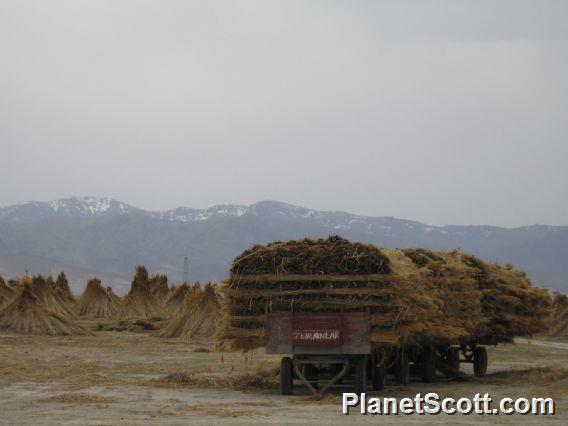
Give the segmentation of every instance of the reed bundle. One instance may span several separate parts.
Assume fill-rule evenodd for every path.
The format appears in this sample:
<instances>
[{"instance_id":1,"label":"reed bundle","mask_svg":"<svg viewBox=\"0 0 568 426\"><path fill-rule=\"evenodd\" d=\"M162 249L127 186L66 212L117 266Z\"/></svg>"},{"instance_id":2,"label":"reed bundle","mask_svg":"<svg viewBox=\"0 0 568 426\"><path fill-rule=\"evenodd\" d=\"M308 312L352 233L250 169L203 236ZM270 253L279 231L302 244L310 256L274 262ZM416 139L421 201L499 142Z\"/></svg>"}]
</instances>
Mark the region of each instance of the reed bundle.
<instances>
[{"instance_id":1,"label":"reed bundle","mask_svg":"<svg viewBox=\"0 0 568 426\"><path fill-rule=\"evenodd\" d=\"M94 277L87 282L87 285L85 290L77 302L75 306L80 315L92 318L107 318L111 316L116 312L118 303L109 293L107 289L102 286L101 282L98 278Z\"/></svg>"}]
</instances>

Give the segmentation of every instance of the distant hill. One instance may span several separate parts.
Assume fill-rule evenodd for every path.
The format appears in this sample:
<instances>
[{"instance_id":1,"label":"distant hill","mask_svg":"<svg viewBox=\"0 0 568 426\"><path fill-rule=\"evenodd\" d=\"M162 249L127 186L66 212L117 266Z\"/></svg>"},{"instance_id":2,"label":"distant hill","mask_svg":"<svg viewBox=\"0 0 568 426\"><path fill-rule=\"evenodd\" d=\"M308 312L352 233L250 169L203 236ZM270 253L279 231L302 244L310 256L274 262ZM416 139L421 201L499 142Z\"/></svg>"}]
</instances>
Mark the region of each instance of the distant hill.
<instances>
[{"instance_id":1,"label":"distant hill","mask_svg":"<svg viewBox=\"0 0 568 426\"><path fill-rule=\"evenodd\" d=\"M33 202L0 208L0 274L10 277L22 274L26 269L31 273L55 273L61 269L67 271L75 291L82 290L86 278L96 274L123 292L128 286L135 264L144 263L154 272L165 272L175 281L180 281L184 255L190 257L190 280L217 281L226 276L231 260L251 244L305 237L324 237L335 233L352 240L375 243L380 246L407 247L419 246L437 249L459 248L488 260L512 263L529 274L536 283L546 284L553 288L568 291L568 227L537 225L509 229L490 226L430 226L422 223L388 217L366 217L343 212L324 212L274 201L263 201L249 206L221 205L202 210L182 207L162 212L146 211L109 198L89 197L73 197L49 202Z\"/></svg>"}]
</instances>

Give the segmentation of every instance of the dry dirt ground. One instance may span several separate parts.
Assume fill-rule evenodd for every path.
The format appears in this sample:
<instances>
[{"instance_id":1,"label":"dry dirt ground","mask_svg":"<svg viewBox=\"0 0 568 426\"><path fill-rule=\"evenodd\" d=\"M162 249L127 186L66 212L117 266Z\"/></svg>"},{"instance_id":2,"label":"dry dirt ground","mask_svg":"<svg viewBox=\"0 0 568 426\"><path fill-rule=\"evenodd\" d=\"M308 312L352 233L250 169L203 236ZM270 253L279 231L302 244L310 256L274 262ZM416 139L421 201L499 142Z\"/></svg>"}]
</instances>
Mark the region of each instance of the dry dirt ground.
<instances>
[{"instance_id":1,"label":"dry dirt ground","mask_svg":"<svg viewBox=\"0 0 568 426\"><path fill-rule=\"evenodd\" d=\"M506 396L550 396L556 399L558 415L549 417L529 416L404 416L390 417L351 415L343 416L340 411L340 390L318 402L306 394L290 397L279 396L274 374L280 358L257 352L249 354L213 352L210 343L199 344L154 337L150 334L125 332L99 332L93 337L35 337L0 334L0 425L59 425L208 425L297 424L308 425L397 423L402 424L480 424L568 424L568 344L542 341L522 341L515 345L504 345L489 349L490 363L489 375L481 380L461 381L439 381L433 384L415 383L405 389L391 384L385 391L369 392L372 396L413 396L418 392L436 392L441 396L461 397L488 392L495 398Z\"/></svg>"}]
</instances>

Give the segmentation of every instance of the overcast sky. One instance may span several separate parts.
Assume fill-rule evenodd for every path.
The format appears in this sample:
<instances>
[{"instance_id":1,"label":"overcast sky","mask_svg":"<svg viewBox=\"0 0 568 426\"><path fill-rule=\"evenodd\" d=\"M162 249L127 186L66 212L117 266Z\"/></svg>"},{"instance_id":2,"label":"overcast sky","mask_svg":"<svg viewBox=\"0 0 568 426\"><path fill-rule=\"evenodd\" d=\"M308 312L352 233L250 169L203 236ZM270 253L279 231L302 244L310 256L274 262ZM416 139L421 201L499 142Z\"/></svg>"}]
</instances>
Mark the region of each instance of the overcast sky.
<instances>
[{"instance_id":1,"label":"overcast sky","mask_svg":"<svg viewBox=\"0 0 568 426\"><path fill-rule=\"evenodd\" d=\"M322 210L341 210L376 216L388 215L436 224L487 224L514 226L538 223L568 225L568 1L310 1L38 1L0 1L0 205L79 195L109 196L146 209L163 210L181 205L199 208L222 203L248 204L270 198Z\"/></svg>"}]
</instances>

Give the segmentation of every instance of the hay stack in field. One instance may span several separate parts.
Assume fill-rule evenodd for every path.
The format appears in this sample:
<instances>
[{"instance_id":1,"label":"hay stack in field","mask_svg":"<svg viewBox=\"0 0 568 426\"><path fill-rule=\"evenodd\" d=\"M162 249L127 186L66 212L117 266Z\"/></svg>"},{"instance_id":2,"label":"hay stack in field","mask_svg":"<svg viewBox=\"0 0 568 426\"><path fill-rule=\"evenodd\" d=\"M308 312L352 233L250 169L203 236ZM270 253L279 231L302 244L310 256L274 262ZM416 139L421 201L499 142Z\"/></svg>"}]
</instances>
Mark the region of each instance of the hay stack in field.
<instances>
[{"instance_id":1,"label":"hay stack in field","mask_svg":"<svg viewBox=\"0 0 568 426\"><path fill-rule=\"evenodd\" d=\"M68 281L64 272L62 270L58 275L55 284L55 293L64 301L69 304L73 305L76 301L70 289Z\"/></svg>"},{"instance_id":2,"label":"hay stack in field","mask_svg":"<svg viewBox=\"0 0 568 426\"><path fill-rule=\"evenodd\" d=\"M47 284L49 288L53 291L55 290L55 282L52 276L50 275L48 275L45 279Z\"/></svg>"},{"instance_id":3,"label":"hay stack in field","mask_svg":"<svg viewBox=\"0 0 568 426\"><path fill-rule=\"evenodd\" d=\"M516 270L509 264L504 267L493 263L485 262L471 255L461 255L462 262L476 271L475 277L481 296L482 311L488 320L485 326L478 330L478 335L492 336L500 340L512 340L514 336L528 336L547 331L548 327L548 321L551 311L551 298L548 289L541 287L534 287L525 273Z\"/></svg>"},{"instance_id":4,"label":"hay stack in field","mask_svg":"<svg viewBox=\"0 0 568 426\"><path fill-rule=\"evenodd\" d=\"M117 311L113 316L114 319L121 320L155 320L168 318L169 316L165 309L150 291L150 287L148 273L143 265L137 266L135 275L129 292L120 303Z\"/></svg>"},{"instance_id":5,"label":"hay stack in field","mask_svg":"<svg viewBox=\"0 0 568 426\"><path fill-rule=\"evenodd\" d=\"M23 288L25 284L27 284L31 286L32 281L30 276L26 273L26 274L20 277L15 278L17 279L12 279L8 281L8 286L14 295L18 292Z\"/></svg>"},{"instance_id":6,"label":"hay stack in field","mask_svg":"<svg viewBox=\"0 0 568 426\"><path fill-rule=\"evenodd\" d=\"M88 335L92 334L82 327L74 323L68 318L54 312L49 309L36 297L30 284L25 284L14 298L6 304L0 310L0 330L4 330L19 333L34 334L57 335Z\"/></svg>"},{"instance_id":7,"label":"hay stack in field","mask_svg":"<svg viewBox=\"0 0 568 426\"><path fill-rule=\"evenodd\" d=\"M73 318L77 316L77 315L72 306L69 305L60 298L52 289L45 278L40 275L35 275L31 281L31 287L34 294L41 303L49 310L59 315Z\"/></svg>"},{"instance_id":8,"label":"hay stack in field","mask_svg":"<svg viewBox=\"0 0 568 426\"><path fill-rule=\"evenodd\" d=\"M163 274L155 274L150 280L150 291L156 298L160 303L165 303L170 294L170 289L168 285L168 279L167 275Z\"/></svg>"},{"instance_id":9,"label":"hay stack in field","mask_svg":"<svg viewBox=\"0 0 568 426\"><path fill-rule=\"evenodd\" d=\"M20 282L19 283L18 279L9 279L8 282L8 287L13 290L19 286Z\"/></svg>"},{"instance_id":10,"label":"hay stack in field","mask_svg":"<svg viewBox=\"0 0 568 426\"><path fill-rule=\"evenodd\" d=\"M103 288L99 279L95 277L89 280L85 290L77 302L75 306L80 315L92 318L107 318L114 314L117 309L117 302L110 296L105 288Z\"/></svg>"},{"instance_id":11,"label":"hay stack in field","mask_svg":"<svg viewBox=\"0 0 568 426\"><path fill-rule=\"evenodd\" d=\"M159 334L162 337L187 339L204 338L210 338L214 333L216 329L218 316L220 307L220 298L215 286L208 282L203 289L198 284L190 290L185 300L186 306L185 312L173 318Z\"/></svg>"},{"instance_id":12,"label":"hay stack in field","mask_svg":"<svg viewBox=\"0 0 568 426\"><path fill-rule=\"evenodd\" d=\"M173 288L171 293L165 303L165 306L168 311L175 316L182 314L185 310L186 304L186 297L190 291L190 288L186 282L180 285Z\"/></svg>"},{"instance_id":13,"label":"hay stack in field","mask_svg":"<svg viewBox=\"0 0 568 426\"><path fill-rule=\"evenodd\" d=\"M532 287L524 275L513 270L479 261L473 266L469 257L458 252L437 252L421 249L385 249L347 241L337 236L315 241L310 239L253 246L234 260L229 279L221 290L224 294L220 329L217 335L220 345L245 350L264 345L266 317L268 313L280 311L311 312L369 312L371 321L371 342L398 345L412 342L456 342L462 338L490 337L498 341L508 340L515 335L526 335L538 331L548 309L546 289ZM480 271L487 272L480 278Z\"/></svg>"},{"instance_id":14,"label":"hay stack in field","mask_svg":"<svg viewBox=\"0 0 568 426\"><path fill-rule=\"evenodd\" d=\"M113 301L118 304L121 300L121 298L113 291L112 287L108 286L106 288L106 292Z\"/></svg>"},{"instance_id":15,"label":"hay stack in field","mask_svg":"<svg viewBox=\"0 0 568 426\"><path fill-rule=\"evenodd\" d=\"M2 276L0 276L0 305L1 305L13 296L14 294L13 290L7 285Z\"/></svg>"}]
</instances>

